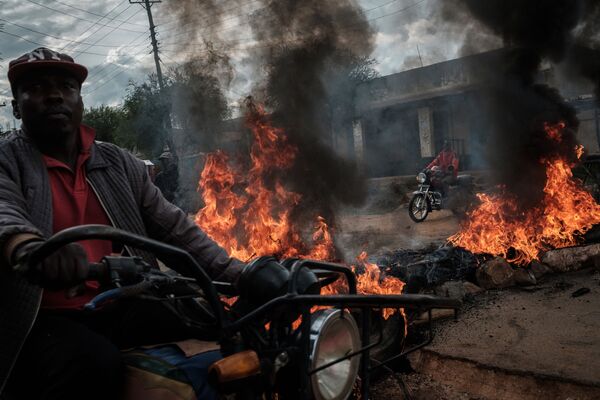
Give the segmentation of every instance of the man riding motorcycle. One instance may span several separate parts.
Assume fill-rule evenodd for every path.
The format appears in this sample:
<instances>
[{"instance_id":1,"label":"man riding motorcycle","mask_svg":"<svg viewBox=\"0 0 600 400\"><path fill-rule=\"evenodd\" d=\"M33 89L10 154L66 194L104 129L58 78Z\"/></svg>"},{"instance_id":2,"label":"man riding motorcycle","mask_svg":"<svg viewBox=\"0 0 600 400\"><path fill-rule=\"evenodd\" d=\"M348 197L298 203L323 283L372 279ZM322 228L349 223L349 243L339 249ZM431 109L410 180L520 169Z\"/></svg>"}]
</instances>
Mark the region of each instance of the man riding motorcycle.
<instances>
[{"instance_id":1,"label":"man riding motorcycle","mask_svg":"<svg viewBox=\"0 0 600 400\"><path fill-rule=\"evenodd\" d=\"M431 180L433 188L440 191L445 196L447 195L449 186L455 184L458 175L459 159L451 147L451 142L448 140L444 140L442 151L438 155L425 169L426 173L431 174Z\"/></svg>"},{"instance_id":2,"label":"man riding motorcycle","mask_svg":"<svg viewBox=\"0 0 600 400\"><path fill-rule=\"evenodd\" d=\"M116 251L122 251L142 258L153 266L158 264L152 255L137 249L113 249L109 241L92 240L69 244L46 259L32 271L16 272L15 265L22 265L30 253L54 233L69 227L85 224L104 224L176 246L188 252L204 267L213 279L239 285L244 263L231 257L192 222L183 211L168 202L150 180L143 162L128 152L112 144L94 141L94 129L81 124L83 109L81 86L87 76L87 69L68 56L45 48L39 48L10 62L8 76L14 98L12 102L14 117L22 120L21 130L0 143L0 301L0 391L19 398L54 399L115 399L121 391L123 371L120 349L142 345L168 342L184 338L191 333L160 304L134 300L90 314L82 313L82 306L100 292L99 283L87 280L88 264ZM245 284L260 290L260 283ZM275 262L264 268L278 268Z\"/></svg>"}]
</instances>

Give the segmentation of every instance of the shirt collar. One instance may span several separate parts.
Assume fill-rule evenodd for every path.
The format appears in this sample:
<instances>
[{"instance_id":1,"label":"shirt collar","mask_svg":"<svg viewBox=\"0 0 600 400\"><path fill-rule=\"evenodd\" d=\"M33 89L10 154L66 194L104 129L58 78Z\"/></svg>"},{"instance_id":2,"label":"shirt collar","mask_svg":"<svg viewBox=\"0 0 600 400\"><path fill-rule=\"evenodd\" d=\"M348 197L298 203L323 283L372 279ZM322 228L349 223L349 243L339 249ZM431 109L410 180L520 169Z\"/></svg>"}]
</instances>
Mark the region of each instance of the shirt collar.
<instances>
[{"instance_id":1,"label":"shirt collar","mask_svg":"<svg viewBox=\"0 0 600 400\"><path fill-rule=\"evenodd\" d=\"M80 147L80 153L84 154L90 152L95 139L95 130L88 126L82 124L79 129L81 149Z\"/></svg>"}]
</instances>

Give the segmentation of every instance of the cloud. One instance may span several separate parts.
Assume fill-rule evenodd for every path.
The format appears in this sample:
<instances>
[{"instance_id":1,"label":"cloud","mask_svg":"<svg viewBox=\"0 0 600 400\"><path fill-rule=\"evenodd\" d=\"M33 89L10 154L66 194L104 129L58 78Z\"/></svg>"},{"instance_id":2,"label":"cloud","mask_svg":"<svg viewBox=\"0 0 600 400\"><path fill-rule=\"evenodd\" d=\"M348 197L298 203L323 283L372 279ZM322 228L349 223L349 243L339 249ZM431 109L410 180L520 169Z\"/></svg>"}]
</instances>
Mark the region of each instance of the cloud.
<instances>
[{"instance_id":1,"label":"cloud","mask_svg":"<svg viewBox=\"0 0 600 400\"><path fill-rule=\"evenodd\" d=\"M76 61L86 66L90 72L86 87L92 90L95 86L97 89L84 99L88 105L115 104L122 100L126 92L127 83L130 79L141 80L151 71L152 60L147 51L149 45L146 14L142 7L136 4L131 5L120 0L108 0L101 2L77 2L66 0L59 2L36 1L48 8L33 3L16 0L7 0L0 3L0 18L6 21L4 28L5 33L0 32L0 39L2 44L0 56L0 105L6 98L11 99L10 89L6 76L9 61L41 45L64 52L74 57ZM8 121L12 124L12 107L0 107L0 124L5 127ZM140 32L136 33L113 28L119 25L123 28ZM99 15L108 15L102 20ZM135 37L140 39L132 42ZM128 72L120 73L123 69ZM127 23L118 22L127 20Z\"/></svg>"},{"instance_id":2,"label":"cloud","mask_svg":"<svg viewBox=\"0 0 600 400\"><path fill-rule=\"evenodd\" d=\"M76 61L88 67L90 73L83 90L85 106L112 105L122 102L130 80L141 81L155 70L147 29L147 16L141 6L120 0L88 1L61 0L61 2L35 1L58 11L20 0L0 0L0 19L55 37L46 36L6 23L4 30L23 39L1 33L0 74L0 103L7 101L7 107L0 107L0 125L12 124L11 95L6 76L8 61L37 47L32 41L73 55ZM371 56L378 61L377 69L382 76L421 65L416 49L418 43L424 65L458 57L462 40L459 32L448 33L444 27L435 25L434 15L439 12L441 0L400 0L396 1L370 0L358 0L376 32L375 47ZM261 45L253 41L246 18L258 5L243 2L241 7L229 7L227 15L220 16L223 23L219 33L223 40L234 43L229 50L234 72L227 94L232 105L255 88L256 83L264 79L264 71L251 60L249 47ZM182 30L174 22L177 16L169 12L169 6L158 2L153 8L162 50L161 58L166 69L184 62L190 53L202 48L201 37L192 41L178 33ZM138 33L109 28L102 24L138 31ZM101 22L99 15L107 15ZM205 21L209 30L211 22Z\"/></svg>"}]
</instances>

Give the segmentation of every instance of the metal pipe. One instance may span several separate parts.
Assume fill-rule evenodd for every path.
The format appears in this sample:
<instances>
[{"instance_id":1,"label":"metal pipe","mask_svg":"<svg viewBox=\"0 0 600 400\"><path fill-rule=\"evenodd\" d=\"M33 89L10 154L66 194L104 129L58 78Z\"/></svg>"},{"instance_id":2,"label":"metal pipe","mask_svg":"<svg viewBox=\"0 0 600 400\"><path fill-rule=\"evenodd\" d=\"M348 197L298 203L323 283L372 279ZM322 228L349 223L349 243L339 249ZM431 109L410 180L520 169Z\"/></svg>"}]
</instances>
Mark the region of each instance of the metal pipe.
<instances>
[{"instance_id":1,"label":"metal pipe","mask_svg":"<svg viewBox=\"0 0 600 400\"><path fill-rule=\"evenodd\" d=\"M365 400L369 400L370 374L369 368L370 360L370 353L369 349L370 335L370 310L362 309L362 344L367 347L362 356L361 361L360 371L361 381L361 398Z\"/></svg>"},{"instance_id":2,"label":"metal pipe","mask_svg":"<svg viewBox=\"0 0 600 400\"><path fill-rule=\"evenodd\" d=\"M268 302L242 317L237 320L225 325L224 328L232 332L239 330L242 326L261 317L272 309L286 304L336 306L342 305L347 308L402 308L425 309L435 308L446 309L455 309L461 307L461 302L457 300L426 295L413 295L409 294L403 295L329 295L325 296L317 295L295 295L289 294L274 299Z\"/></svg>"}]
</instances>

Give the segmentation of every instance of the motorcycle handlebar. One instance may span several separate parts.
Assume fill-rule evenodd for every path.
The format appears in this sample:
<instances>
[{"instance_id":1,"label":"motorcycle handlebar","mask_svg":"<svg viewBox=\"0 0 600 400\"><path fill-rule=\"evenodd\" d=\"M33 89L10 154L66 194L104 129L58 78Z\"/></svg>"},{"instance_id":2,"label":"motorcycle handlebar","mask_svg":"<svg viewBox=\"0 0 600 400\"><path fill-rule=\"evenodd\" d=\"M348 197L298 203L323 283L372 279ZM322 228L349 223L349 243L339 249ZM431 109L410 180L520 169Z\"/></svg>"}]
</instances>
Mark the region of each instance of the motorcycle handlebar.
<instances>
[{"instance_id":1,"label":"motorcycle handlebar","mask_svg":"<svg viewBox=\"0 0 600 400\"><path fill-rule=\"evenodd\" d=\"M54 235L31 253L27 260L27 268L32 269L48 256L69 243L92 239L109 240L128 246L153 253L168 264L178 265L176 271L186 276L193 277L202 289L211 307L219 329L223 326L225 316L224 308L220 301L218 293L209 276L191 255L182 249L151 239L104 225L84 225L66 229ZM108 269L94 265L92 274L100 273Z\"/></svg>"},{"instance_id":2,"label":"motorcycle handlebar","mask_svg":"<svg viewBox=\"0 0 600 400\"><path fill-rule=\"evenodd\" d=\"M105 263L101 262L95 263L89 263L88 266L89 268L88 273L87 280L101 281L106 281L110 278L109 274L108 267Z\"/></svg>"}]
</instances>

